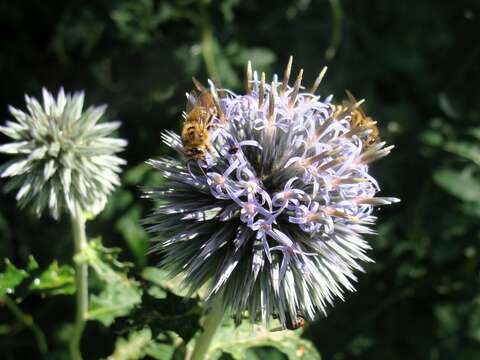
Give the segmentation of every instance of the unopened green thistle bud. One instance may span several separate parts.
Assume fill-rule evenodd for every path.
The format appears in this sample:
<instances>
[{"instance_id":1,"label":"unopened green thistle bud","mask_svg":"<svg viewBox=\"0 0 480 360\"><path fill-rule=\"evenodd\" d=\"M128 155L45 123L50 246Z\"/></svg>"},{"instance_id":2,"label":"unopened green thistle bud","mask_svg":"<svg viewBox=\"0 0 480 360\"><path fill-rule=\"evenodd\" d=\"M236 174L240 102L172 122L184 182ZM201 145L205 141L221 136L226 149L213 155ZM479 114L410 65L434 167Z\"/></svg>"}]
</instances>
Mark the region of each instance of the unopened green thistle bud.
<instances>
[{"instance_id":1,"label":"unopened green thistle bud","mask_svg":"<svg viewBox=\"0 0 480 360\"><path fill-rule=\"evenodd\" d=\"M33 97L25 96L27 112L9 106L9 111L16 121L7 121L5 126L0 126L0 132L14 141L0 146L0 152L13 155L13 159L0 167L0 177L11 178L6 185L6 191L18 190L16 197L20 207L31 205L38 217L47 207L51 215L56 219L66 210L75 217L77 210L95 215L104 208L108 196L120 182L119 173L125 161L115 155L126 147L126 140L110 137L112 133L120 126L120 122L98 122L106 110L106 106L90 107L83 112L84 92L66 94L62 88L55 99L51 93L43 88L43 106Z\"/></svg>"}]
</instances>

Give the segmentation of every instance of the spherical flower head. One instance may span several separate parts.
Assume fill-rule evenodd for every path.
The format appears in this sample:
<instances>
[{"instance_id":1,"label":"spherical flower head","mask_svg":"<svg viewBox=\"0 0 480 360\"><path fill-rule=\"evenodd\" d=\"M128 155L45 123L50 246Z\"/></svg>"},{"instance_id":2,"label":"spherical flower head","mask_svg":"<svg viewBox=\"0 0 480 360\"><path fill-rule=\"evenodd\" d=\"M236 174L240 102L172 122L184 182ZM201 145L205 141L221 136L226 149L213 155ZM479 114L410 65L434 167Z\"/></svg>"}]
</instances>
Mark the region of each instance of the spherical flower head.
<instances>
[{"instance_id":1,"label":"spherical flower head","mask_svg":"<svg viewBox=\"0 0 480 360\"><path fill-rule=\"evenodd\" d=\"M14 141L0 146L0 152L13 155L13 159L0 167L0 177L11 178L6 186L7 190L18 189L16 197L21 208L29 203L39 217L46 207L56 220L65 209L74 217L78 210L94 215L104 208L108 196L120 182L118 175L125 161L115 155L126 146L126 140L109 137L120 126L119 122L98 123L107 106L91 107L82 112L84 100L84 93L65 94L63 87L56 98L43 88L43 106L33 97L25 96L27 112L9 106L9 111L16 121L7 121L5 126L0 126L0 132Z\"/></svg>"},{"instance_id":2,"label":"spherical flower head","mask_svg":"<svg viewBox=\"0 0 480 360\"><path fill-rule=\"evenodd\" d=\"M183 273L186 285L193 292L207 286L207 297L221 296L226 310L239 320L248 313L251 320L267 323L273 315L290 329L298 316L312 319L337 297L343 299L345 290L354 291L355 271L362 271L361 262L371 261L365 253L370 247L362 235L374 232L368 227L375 222L374 206L390 204L398 199L374 197L379 190L377 182L369 173L369 163L388 154L391 149L378 139L372 140L372 121L365 125L352 122L353 113L358 110L359 101L341 107L332 105L331 97L321 98L314 94L324 73L320 74L312 89L308 91L301 86L302 71L293 86L288 85L291 61L281 83L275 78L267 85L263 73L260 79L248 69L246 94L236 94L227 89L218 89L210 82L210 90L218 112L212 121L211 144L208 158L194 161L185 157L181 138L173 132L163 133L164 142L180 154L180 160L165 158L149 161L166 179L158 187L146 189L147 196L159 202L147 223L156 243L152 251L158 251L162 257L161 264L174 276Z\"/></svg>"}]
</instances>

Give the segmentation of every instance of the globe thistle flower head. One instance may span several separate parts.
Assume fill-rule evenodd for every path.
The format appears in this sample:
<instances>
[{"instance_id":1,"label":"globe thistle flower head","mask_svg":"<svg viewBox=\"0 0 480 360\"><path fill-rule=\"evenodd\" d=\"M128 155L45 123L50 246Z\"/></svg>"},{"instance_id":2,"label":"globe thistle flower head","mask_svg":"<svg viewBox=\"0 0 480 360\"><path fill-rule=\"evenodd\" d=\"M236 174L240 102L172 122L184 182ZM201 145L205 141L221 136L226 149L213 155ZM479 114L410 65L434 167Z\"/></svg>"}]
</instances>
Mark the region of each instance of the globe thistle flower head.
<instances>
[{"instance_id":1,"label":"globe thistle flower head","mask_svg":"<svg viewBox=\"0 0 480 360\"><path fill-rule=\"evenodd\" d=\"M120 122L111 122L97 123L106 111L106 106L90 107L83 112L84 92L66 94L62 87L56 98L43 88L43 105L36 99L27 95L25 97L27 112L9 106L9 111L16 121L7 121L5 126L0 126L0 132L14 141L0 146L0 152L13 155L13 159L0 167L0 177L11 178L5 187L8 191L18 189L16 197L21 208L29 203L39 217L46 207L56 220L65 209L75 216L77 210L95 215L103 209L108 196L119 183L120 166L126 162L115 155L126 146L126 140L109 137L120 126Z\"/></svg>"},{"instance_id":2,"label":"globe thistle flower head","mask_svg":"<svg viewBox=\"0 0 480 360\"><path fill-rule=\"evenodd\" d=\"M266 83L264 74L260 76L247 69L246 94L237 94L227 89L218 89L210 82L210 90L218 111L212 122L210 151L206 158L193 162L185 157L181 138L170 130L163 134L163 141L180 154L180 159L166 158L148 161L165 176L165 182L154 188L146 189L146 196L158 201L158 205L146 222L156 242L151 251L161 253L161 264L173 275L184 274L184 284L193 292L207 285L207 298L221 295L225 309L239 320L247 313L252 321L268 322L271 316L277 316L285 327L291 327L291 321L299 314L312 320L319 311L325 313L328 304L332 304L335 298L343 299L345 290L354 291L355 271L362 271L361 263L371 261L366 252L370 247L362 235L374 233L369 227L375 222L374 207L399 201L394 198L374 197L380 189L377 182L369 173L369 163L390 153L391 148L378 139L371 141L372 125L353 125L352 116L360 102L353 102L341 108L333 104L331 95L323 98L314 94L325 72L321 72L311 89L307 90L301 85L302 70L291 87L289 83L291 60L280 83L276 75L270 84ZM189 101L195 102L195 98L187 95Z\"/></svg>"}]
</instances>

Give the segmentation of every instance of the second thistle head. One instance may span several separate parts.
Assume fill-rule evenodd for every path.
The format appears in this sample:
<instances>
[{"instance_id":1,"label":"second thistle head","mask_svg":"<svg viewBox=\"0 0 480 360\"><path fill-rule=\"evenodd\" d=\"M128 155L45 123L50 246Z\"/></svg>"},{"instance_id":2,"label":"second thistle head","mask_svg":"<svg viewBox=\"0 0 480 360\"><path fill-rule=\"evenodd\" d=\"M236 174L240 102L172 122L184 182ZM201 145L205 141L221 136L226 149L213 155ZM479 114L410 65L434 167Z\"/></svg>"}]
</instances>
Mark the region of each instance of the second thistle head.
<instances>
[{"instance_id":1,"label":"second thistle head","mask_svg":"<svg viewBox=\"0 0 480 360\"><path fill-rule=\"evenodd\" d=\"M78 211L96 214L104 208L108 196L120 182L118 175L125 161L115 155L126 147L126 140L111 137L112 133L120 126L119 122L99 122L105 111L107 106L90 107L83 112L84 92L78 92L73 94L65 93L62 87L56 97L43 88L43 106L35 97L25 96L27 112L11 107L10 112L16 121L7 121L6 126L0 126L0 132L11 138L12 142L0 146L0 152L12 155L13 159L0 167L0 177L11 178L7 185L7 190L19 189L16 197L20 206L30 205L39 216L46 207L54 218L58 218L65 210L74 216Z\"/></svg>"}]
</instances>

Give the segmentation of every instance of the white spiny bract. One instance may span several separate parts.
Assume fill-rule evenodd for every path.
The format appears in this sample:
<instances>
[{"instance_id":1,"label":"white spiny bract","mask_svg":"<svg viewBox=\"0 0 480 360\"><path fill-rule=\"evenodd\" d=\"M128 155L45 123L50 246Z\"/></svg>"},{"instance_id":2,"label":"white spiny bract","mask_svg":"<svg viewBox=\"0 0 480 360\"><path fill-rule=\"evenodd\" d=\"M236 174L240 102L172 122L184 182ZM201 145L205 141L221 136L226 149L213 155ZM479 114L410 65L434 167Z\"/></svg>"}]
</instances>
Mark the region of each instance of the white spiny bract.
<instances>
[{"instance_id":1,"label":"white spiny bract","mask_svg":"<svg viewBox=\"0 0 480 360\"><path fill-rule=\"evenodd\" d=\"M222 296L225 309L239 320L248 312L251 321L268 323L271 316L277 316L285 327L299 314L312 320L319 311L324 313L335 297L344 298L344 288L354 292L355 270L362 271L360 263L372 261L365 253L370 247L362 235L374 233L369 227L376 219L372 214L375 206L390 204L398 199L374 197L379 190L378 182L368 174L368 164L388 154L391 148L380 142L368 146L364 144L370 130L352 131L349 112L339 117L332 112L331 97L321 98L313 94L320 81L308 92L301 87L301 73L293 87L288 85L289 67L281 84L275 78L269 86L254 73L249 79L246 94L240 95L225 89L218 89L210 82L212 93L219 103L226 124L222 125L221 116L213 121L219 125L212 133L212 150L207 161L192 162L184 158L181 138L170 130L163 134L164 142L180 154L180 160L169 158L148 161L166 178L159 186L145 190L146 196L159 203L146 221L156 243L151 250L160 254L162 266L175 276L183 273L186 286L193 292L207 285L207 298L218 295Z\"/></svg>"},{"instance_id":2,"label":"white spiny bract","mask_svg":"<svg viewBox=\"0 0 480 360\"><path fill-rule=\"evenodd\" d=\"M84 100L84 92L66 94L61 88L56 99L51 93L43 88L43 106L33 97L25 96L27 112L9 106L9 111L16 121L7 121L5 126L0 126L0 132L14 141L0 146L0 153L12 154L14 158L0 168L0 177L11 178L5 187L8 191L18 189L16 197L21 208L30 203L38 217L46 207L55 220L66 210L75 217L77 210L95 215L104 208L108 196L120 182L119 178L120 166L126 162L115 155L126 146L126 140L109 137L121 124L117 122L97 123L106 110L106 106L91 107L82 112Z\"/></svg>"}]
</instances>

